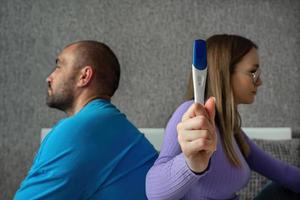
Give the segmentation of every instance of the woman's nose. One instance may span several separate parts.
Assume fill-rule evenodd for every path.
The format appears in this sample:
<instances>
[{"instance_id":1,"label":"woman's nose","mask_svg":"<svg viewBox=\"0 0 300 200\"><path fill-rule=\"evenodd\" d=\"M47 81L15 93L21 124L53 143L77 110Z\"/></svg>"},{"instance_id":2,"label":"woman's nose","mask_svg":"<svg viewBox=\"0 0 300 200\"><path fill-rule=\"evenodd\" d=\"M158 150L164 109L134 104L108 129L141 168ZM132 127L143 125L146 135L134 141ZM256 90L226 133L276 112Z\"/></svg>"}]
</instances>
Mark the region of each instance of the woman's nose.
<instances>
[{"instance_id":1,"label":"woman's nose","mask_svg":"<svg viewBox=\"0 0 300 200\"><path fill-rule=\"evenodd\" d=\"M262 85L263 81L262 83L262 80L260 76L256 82L256 85L257 87Z\"/></svg>"}]
</instances>

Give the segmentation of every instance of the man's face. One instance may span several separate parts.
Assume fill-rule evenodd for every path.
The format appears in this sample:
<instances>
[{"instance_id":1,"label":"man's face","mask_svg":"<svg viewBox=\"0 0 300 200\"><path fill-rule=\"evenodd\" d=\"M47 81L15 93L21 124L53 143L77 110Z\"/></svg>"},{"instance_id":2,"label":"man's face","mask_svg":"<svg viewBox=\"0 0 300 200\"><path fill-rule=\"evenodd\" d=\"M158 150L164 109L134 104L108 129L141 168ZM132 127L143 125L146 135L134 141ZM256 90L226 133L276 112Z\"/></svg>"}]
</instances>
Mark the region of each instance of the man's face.
<instances>
[{"instance_id":1,"label":"man's face","mask_svg":"<svg viewBox=\"0 0 300 200\"><path fill-rule=\"evenodd\" d=\"M77 71L75 66L75 52L76 46L72 45L63 50L59 55L56 61L56 66L54 70L47 78L48 87L48 91L46 100L46 104L50 107L59 109L66 112L73 107L74 102L75 98L75 90L77 75Z\"/></svg>"}]
</instances>

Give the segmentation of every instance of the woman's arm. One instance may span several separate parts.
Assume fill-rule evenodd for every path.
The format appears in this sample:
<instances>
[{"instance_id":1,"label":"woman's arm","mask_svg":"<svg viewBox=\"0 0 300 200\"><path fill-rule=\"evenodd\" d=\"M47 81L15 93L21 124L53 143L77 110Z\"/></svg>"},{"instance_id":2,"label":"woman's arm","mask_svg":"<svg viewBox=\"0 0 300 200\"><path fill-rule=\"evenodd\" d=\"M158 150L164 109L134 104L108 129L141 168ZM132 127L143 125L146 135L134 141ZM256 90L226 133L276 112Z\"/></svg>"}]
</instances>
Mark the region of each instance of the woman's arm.
<instances>
[{"instance_id":1,"label":"woman's arm","mask_svg":"<svg viewBox=\"0 0 300 200\"><path fill-rule=\"evenodd\" d=\"M205 106L201 105L192 105L192 101L182 104L175 112L169 121L165 133L164 142L159 157L147 175L146 182L146 191L148 199L170 199L174 200L183 198L194 183L204 174L208 167L209 160L216 147L216 140L214 128L214 123L209 123L214 120L214 102L211 98Z\"/></svg>"},{"instance_id":2,"label":"woman's arm","mask_svg":"<svg viewBox=\"0 0 300 200\"><path fill-rule=\"evenodd\" d=\"M246 158L247 162L251 169L255 171L285 187L286 187L295 192L300 192L300 169L294 166L288 164L282 161L275 158L266 152L261 149L250 139L244 134L247 141L250 147L250 153L248 157Z\"/></svg>"},{"instance_id":3,"label":"woman's arm","mask_svg":"<svg viewBox=\"0 0 300 200\"><path fill-rule=\"evenodd\" d=\"M167 125L165 130L165 134L163 143L160 154L153 167L149 171L147 175L146 182L146 191L148 199L179 199L183 197L190 187L198 178L188 167L184 159L183 153L181 151L180 146L177 139L177 125L181 120L184 113L193 102L189 101L184 103L174 112Z\"/></svg>"}]
</instances>

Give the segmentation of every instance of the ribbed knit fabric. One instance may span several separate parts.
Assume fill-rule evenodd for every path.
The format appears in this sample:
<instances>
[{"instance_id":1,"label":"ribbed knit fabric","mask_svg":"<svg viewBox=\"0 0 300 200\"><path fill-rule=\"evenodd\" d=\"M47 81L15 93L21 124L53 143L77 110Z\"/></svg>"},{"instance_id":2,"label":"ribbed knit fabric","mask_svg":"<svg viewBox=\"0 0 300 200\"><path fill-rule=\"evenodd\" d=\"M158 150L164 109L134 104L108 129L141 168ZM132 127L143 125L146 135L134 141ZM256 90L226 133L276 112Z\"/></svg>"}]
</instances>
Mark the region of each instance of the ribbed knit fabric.
<instances>
[{"instance_id":1,"label":"ribbed knit fabric","mask_svg":"<svg viewBox=\"0 0 300 200\"><path fill-rule=\"evenodd\" d=\"M147 196L150 200L155 199L168 199L172 200L181 199L230 199L239 199L235 193L245 186L248 182L250 177L250 169L246 161L242 155L235 140L232 141L236 152L241 162L241 167L235 167L228 160L221 143L220 135L218 129L216 133L218 138L217 150L212 156L209 169L204 173L200 175L195 174L188 168L178 142L177 137L177 125L181 120L182 116L194 101L189 101L182 104L174 113L167 125L165 132L164 140L159 157L152 168L148 172L146 180L146 190ZM300 177L300 170L295 167L289 166L280 161L276 160L261 150L252 142L247 137L251 150L251 154L249 157L250 166L257 171L279 181L288 186L299 183ZM281 172L288 169L289 174L293 174L295 178L286 179ZM260 160L267 160L269 164L261 166ZM277 169L276 174L271 172L274 167ZM300 184L293 187L299 190Z\"/></svg>"},{"instance_id":2,"label":"ribbed knit fabric","mask_svg":"<svg viewBox=\"0 0 300 200\"><path fill-rule=\"evenodd\" d=\"M246 138L250 146L251 152L249 156L247 158L247 162L250 168L258 173L279 184L297 193L300 193L300 169L295 166L290 165L280 160L276 159L266 152L261 149L252 141L247 137Z\"/></svg>"}]
</instances>

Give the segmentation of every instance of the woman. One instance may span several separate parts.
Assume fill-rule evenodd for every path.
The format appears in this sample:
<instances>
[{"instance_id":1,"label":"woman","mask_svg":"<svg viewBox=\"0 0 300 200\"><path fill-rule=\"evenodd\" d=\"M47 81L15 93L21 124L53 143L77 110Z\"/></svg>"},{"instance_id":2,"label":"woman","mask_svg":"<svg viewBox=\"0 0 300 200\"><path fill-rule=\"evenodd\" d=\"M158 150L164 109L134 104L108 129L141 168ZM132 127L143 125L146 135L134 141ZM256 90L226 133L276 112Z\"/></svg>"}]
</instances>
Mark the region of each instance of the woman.
<instances>
[{"instance_id":1,"label":"woman","mask_svg":"<svg viewBox=\"0 0 300 200\"><path fill-rule=\"evenodd\" d=\"M205 105L193 104L193 100L185 102L176 110L167 125L163 145L159 157L147 175L146 188L148 199L238 199L236 192L245 187L250 178L250 170L256 171L283 186L289 188L288 193L299 199L300 185L300 169L286 164L281 161L275 159L257 147L244 133L241 129L241 120L238 111L238 104L249 104L253 102L258 89L262 82L260 78L260 70L257 46L251 41L240 36L232 35L214 35L207 40L207 53L208 71L205 95L207 100ZM192 84L190 84L190 94L192 94ZM265 197L266 193L262 193L260 197Z\"/></svg>"}]
</instances>

